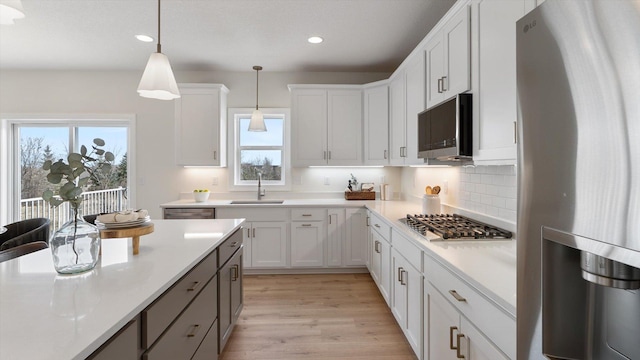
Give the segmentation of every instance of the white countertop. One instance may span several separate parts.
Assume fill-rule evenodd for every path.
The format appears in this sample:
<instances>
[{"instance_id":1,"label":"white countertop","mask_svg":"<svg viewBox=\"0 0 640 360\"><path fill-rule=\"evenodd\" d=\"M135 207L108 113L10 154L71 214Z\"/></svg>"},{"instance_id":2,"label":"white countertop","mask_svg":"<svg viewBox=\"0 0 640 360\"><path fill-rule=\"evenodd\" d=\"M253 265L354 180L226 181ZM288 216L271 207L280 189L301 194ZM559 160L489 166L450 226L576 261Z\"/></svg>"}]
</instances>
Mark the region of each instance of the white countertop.
<instances>
[{"instance_id":1,"label":"white countertop","mask_svg":"<svg viewBox=\"0 0 640 360\"><path fill-rule=\"evenodd\" d=\"M154 220L155 232L140 238L140 254L133 257L131 239L106 239L102 241L102 256L95 269L80 275L58 275L53 268L51 252L47 249L26 255L0 264L0 359L6 360L47 359L83 359L87 357L186 273L237 229L242 225L243 219L224 220Z\"/></svg>"},{"instance_id":2,"label":"white countertop","mask_svg":"<svg viewBox=\"0 0 640 360\"><path fill-rule=\"evenodd\" d=\"M325 207L331 206L360 207L366 207L383 217L392 226L404 234L428 255L438 260L445 266L476 288L514 317L516 316L516 239L509 240L447 241L428 241L411 230L399 221L409 213L414 214L421 213L421 204L417 201L354 201L335 198L333 199L298 199L284 200L283 204L256 204L246 205L230 204L231 200L211 200L201 203L197 203L191 199L180 200L160 205L165 208L176 207ZM511 231L515 230L515 225L499 219L490 218L484 215L453 209L458 213Z\"/></svg>"}]
</instances>

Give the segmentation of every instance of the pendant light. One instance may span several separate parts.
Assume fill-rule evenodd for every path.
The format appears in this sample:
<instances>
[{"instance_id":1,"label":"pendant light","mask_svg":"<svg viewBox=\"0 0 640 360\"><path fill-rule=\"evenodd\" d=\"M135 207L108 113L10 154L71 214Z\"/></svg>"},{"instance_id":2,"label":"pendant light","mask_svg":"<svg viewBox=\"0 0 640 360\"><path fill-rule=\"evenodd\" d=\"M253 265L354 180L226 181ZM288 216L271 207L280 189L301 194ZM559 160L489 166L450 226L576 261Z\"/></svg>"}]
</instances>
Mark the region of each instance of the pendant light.
<instances>
[{"instance_id":1,"label":"pendant light","mask_svg":"<svg viewBox=\"0 0 640 360\"><path fill-rule=\"evenodd\" d=\"M25 16L22 5L20 0L0 0L0 25L10 25L14 24L14 20L24 18Z\"/></svg>"},{"instance_id":2,"label":"pendant light","mask_svg":"<svg viewBox=\"0 0 640 360\"><path fill-rule=\"evenodd\" d=\"M163 100L172 100L181 97L167 56L161 53L160 30L160 0L158 0L158 33L157 52L151 54L138 87L137 91L141 97L151 98Z\"/></svg>"},{"instance_id":3,"label":"pendant light","mask_svg":"<svg viewBox=\"0 0 640 360\"><path fill-rule=\"evenodd\" d=\"M248 131L257 132L263 132L267 131L266 124L265 124L263 115L258 106L258 74L261 69L262 71L262 66L253 66L253 69L256 70L256 108L253 112L251 118L249 126Z\"/></svg>"}]
</instances>

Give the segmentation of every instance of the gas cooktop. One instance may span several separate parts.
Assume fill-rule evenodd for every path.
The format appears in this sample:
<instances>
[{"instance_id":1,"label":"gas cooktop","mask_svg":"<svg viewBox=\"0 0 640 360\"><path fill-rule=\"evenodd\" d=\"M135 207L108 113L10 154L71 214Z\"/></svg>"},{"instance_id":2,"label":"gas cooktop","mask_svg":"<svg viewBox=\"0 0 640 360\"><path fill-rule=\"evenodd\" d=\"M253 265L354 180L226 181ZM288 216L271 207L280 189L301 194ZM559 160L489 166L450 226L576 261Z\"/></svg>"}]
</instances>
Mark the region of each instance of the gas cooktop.
<instances>
[{"instance_id":1,"label":"gas cooktop","mask_svg":"<svg viewBox=\"0 0 640 360\"><path fill-rule=\"evenodd\" d=\"M434 214L426 215L422 214L416 215L409 215L400 220L416 232L426 237L427 231L435 234L443 240L503 240L512 238L512 233L506 230L456 214Z\"/></svg>"}]
</instances>

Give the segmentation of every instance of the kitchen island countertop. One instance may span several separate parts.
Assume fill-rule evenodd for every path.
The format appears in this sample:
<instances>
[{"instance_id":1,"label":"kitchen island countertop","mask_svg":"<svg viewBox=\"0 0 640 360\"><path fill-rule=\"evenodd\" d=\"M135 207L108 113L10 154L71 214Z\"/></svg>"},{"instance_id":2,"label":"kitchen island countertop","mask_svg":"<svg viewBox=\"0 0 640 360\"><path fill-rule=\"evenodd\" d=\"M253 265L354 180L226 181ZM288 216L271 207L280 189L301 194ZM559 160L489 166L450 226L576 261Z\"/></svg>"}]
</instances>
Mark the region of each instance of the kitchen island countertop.
<instances>
[{"instance_id":1,"label":"kitchen island countertop","mask_svg":"<svg viewBox=\"0 0 640 360\"><path fill-rule=\"evenodd\" d=\"M50 249L44 249L0 264L0 359L7 360L40 359L83 359L88 356L143 310L232 234L243 225L244 219L231 219L210 221L192 220L154 220L155 232L141 237L139 255L132 255L132 238L102 240L102 255L95 269L82 274L74 275L58 275L54 270Z\"/></svg>"}]
</instances>

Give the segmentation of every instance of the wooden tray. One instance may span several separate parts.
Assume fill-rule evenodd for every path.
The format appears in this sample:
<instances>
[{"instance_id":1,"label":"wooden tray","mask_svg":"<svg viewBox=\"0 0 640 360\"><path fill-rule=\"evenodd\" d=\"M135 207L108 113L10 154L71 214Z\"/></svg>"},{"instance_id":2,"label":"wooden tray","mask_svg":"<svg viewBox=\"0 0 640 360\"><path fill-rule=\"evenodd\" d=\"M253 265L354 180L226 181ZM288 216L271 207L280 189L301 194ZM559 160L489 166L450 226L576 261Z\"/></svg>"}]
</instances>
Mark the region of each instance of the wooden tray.
<instances>
[{"instance_id":1,"label":"wooden tray","mask_svg":"<svg viewBox=\"0 0 640 360\"><path fill-rule=\"evenodd\" d=\"M127 228L100 229L100 235L101 239L118 238L125 238L132 237L133 255L138 255L139 251L139 246L140 236L152 233L154 230L154 224L149 222L140 225L135 227Z\"/></svg>"},{"instance_id":2,"label":"wooden tray","mask_svg":"<svg viewBox=\"0 0 640 360\"><path fill-rule=\"evenodd\" d=\"M351 192L345 191L345 199L348 200L375 200L376 196L376 192L374 191L353 191Z\"/></svg>"}]
</instances>

